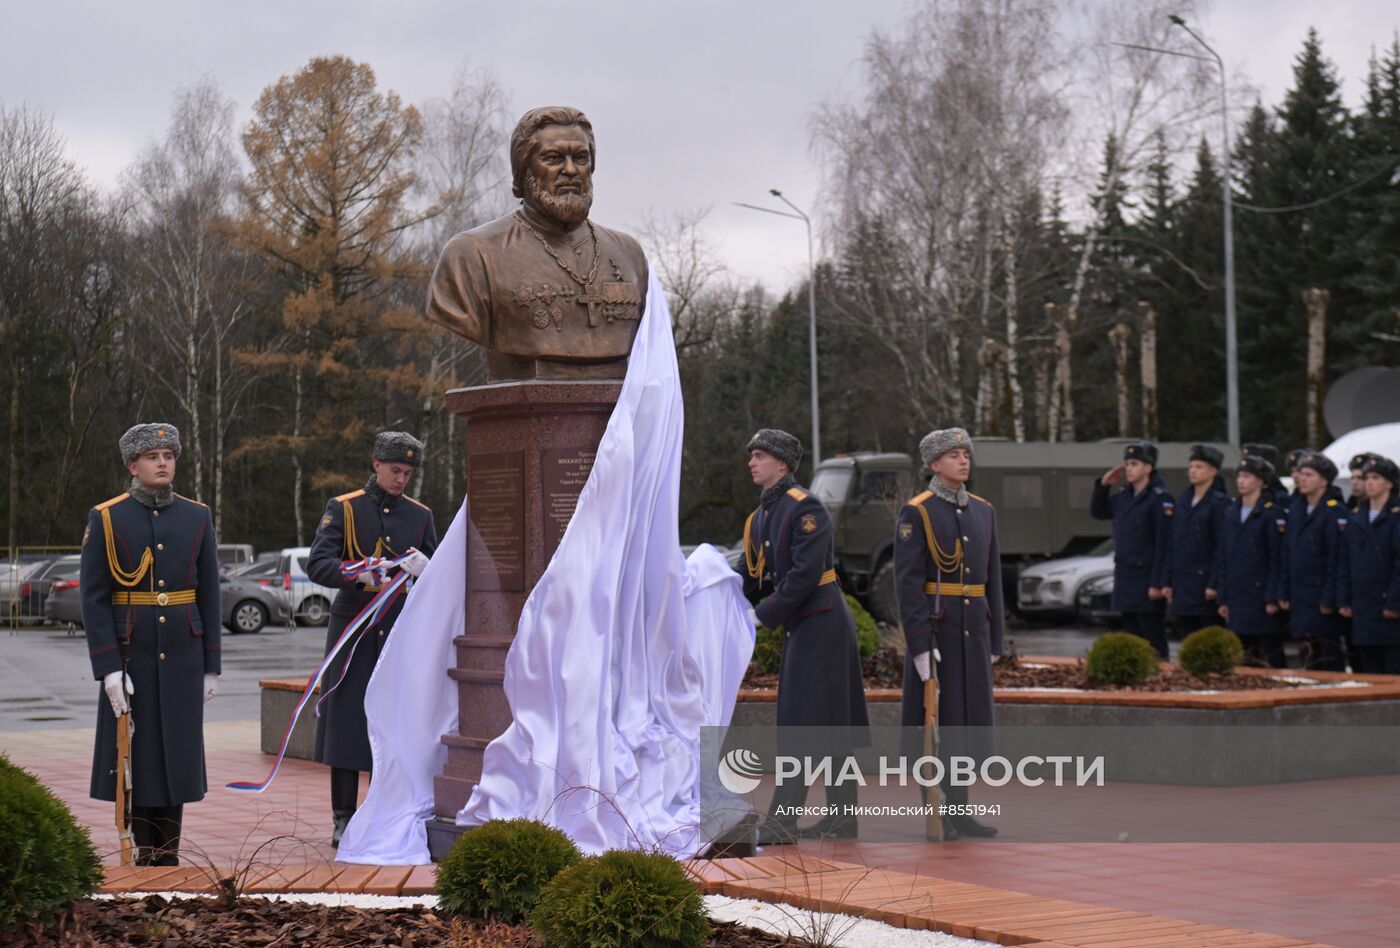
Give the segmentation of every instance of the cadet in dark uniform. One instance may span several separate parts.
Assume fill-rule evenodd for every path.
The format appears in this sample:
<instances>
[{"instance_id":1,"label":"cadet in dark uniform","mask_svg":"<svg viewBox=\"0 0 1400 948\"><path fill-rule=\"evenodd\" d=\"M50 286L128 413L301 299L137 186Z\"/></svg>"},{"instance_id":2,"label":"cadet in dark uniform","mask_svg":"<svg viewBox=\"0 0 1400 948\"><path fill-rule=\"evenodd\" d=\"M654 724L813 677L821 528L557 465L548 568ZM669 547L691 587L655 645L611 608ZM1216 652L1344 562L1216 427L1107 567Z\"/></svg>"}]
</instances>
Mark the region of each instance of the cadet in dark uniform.
<instances>
[{"instance_id":1,"label":"cadet in dark uniform","mask_svg":"<svg viewBox=\"0 0 1400 948\"><path fill-rule=\"evenodd\" d=\"M1400 674L1400 499L1395 491L1400 479L1400 468L1389 459L1372 455L1363 468L1368 502L1353 514L1344 529L1347 554L1341 561L1339 598L1343 613L1352 619L1351 635L1359 658L1358 672L1374 674Z\"/></svg>"},{"instance_id":2,"label":"cadet in dark uniform","mask_svg":"<svg viewBox=\"0 0 1400 948\"><path fill-rule=\"evenodd\" d=\"M761 429L747 442L748 466L754 483L762 488L759 507L747 518L744 534L745 560L743 567L745 594L755 605L756 622L768 628L785 630L776 707L780 755L833 757L833 773L838 772L847 751L868 742L868 719L855 624L834 572L833 524L822 502L796 483L792 474L803 456L798 439L779 429ZM855 815L832 814L800 832L791 809L803 806L809 789L802 780L787 780L776 788L767 819L759 826L759 843L769 845L791 842L794 837L855 837L858 829ZM855 806L858 788L848 782L826 786L826 802L833 807ZM821 728L828 739L809 747L815 733L798 730L783 734L782 728Z\"/></svg>"},{"instance_id":3,"label":"cadet in dark uniform","mask_svg":"<svg viewBox=\"0 0 1400 948\"><path fill-rule=\"evenodd\" d=\"M1156 467L1158 452L1156 445L1143 441L1125 445L1124 463L1112 468L1095 484L1090 509L1093 518L1113 521L1114 569L1113 608L1122 614L1126 631L1146 639L1164 660L1169 654L1164 625L1165 599L1164 587L1169 589L1174 501ZM1114 496L1110 490L1125 473L1128 485Z\"/></svg>"},{"instance_id":4,"label":"cadet in dark uniform","mask_svg":"<svg viewBox=\"0 0 1400 948\"><path fill-rule=\"evenodd\" d=\"M929 490L914 497L897 515L894 547L896 588L906 647L901 722L909 736L924 724L924 680L936 673L938 681L939 756L984 756L991 752L989 728L994 725L992 659L1002 652L1004 626L1001 572L995 513L990 503L965 490L970 475L973 442L962 427L932 431L920 441L920 457L933 474ZM944 817L944 839L994 836L998 831L966 814ZM968 803L968 787L950 785L945 768L944 799L950 806ZM905 747L906 757L918 751Z\"/></svg>"},{"instance_id":5,"label":"cadet in dark uniform","mask_svg":"<svg viewBox=\"0 0 1400 948\"><path fill-rule=\"evenodd\" d=\"M1267 461L1274 472L1265 486L1265 498L1282 507L1286 507L1291 495L1278 476L1279 466L1279 449L1274 445L1266 443L1245 443L1242 447L1242 455L1251 455Z\"/></svg>"},{"instance_id":6,"label":"cadet in dark uniform","mask_svg":"<svg viewBox=\"0 0 1400 948\"><path fill-rule=\"evenodd\" d=\"M403 493L423 456L423 444L406 432L388 431L377 434L372 461L374 472L363 489L332 498L319 525L306 565L307 575L316 583L340 590L333 602L327 632L327 652L379 590L379 575L367 570L346 580L340 566L369 556L392 560L415 548L418 552L401 567L415 577L423 571L438 542L431 510ZM317 724L313 760L330 765L333 823L332 845L336 847L358 804L359 772L373 769L364 708L365 691L388 634L403 605L402 593L377 624L366 626L342 679L344 651L327 671L321 687L325 698Z\"/></svg>"},{"instance_id":7,"label":"cadet in dark uniform","mask_svg":"<svg viewBox=\"0 0 1400 948\"><path fill-rule=\"evenodd\" d=\"M1215 622L1217 617L1216 604L1215 552L1223 509L1230 502L1218 473L1224 457L1220 450L1211 445L1197 444L1190 448L1188 471L1189 485L1178 498L1172 520L1171 566L1163 593L1181 630L1188 634Z\"/></svg>"},{"instance_id":8,"label":"cadet in dark uniform","mask_svg":"<svg viewBox=\"0 0 1400 948\"><path fill-rule=\"evenodd\" d=\"M1349 461L1349 492L1346 502L1349 509L1354 511L1365 505L1367 500L1364 482L1364 469L1368 460L1378 455L1368 452L1364 452L1354 455Z\"/></svg>"},{"instance_id":9,"label":"cadet in dark uniform","mask_svg":"<svg viewBox=\"0 0 1400 948\"><path fill-rule=\"evenodd\" d=\"M203 739L203 705L215 695L221 667L220 579L216 537L208 507L173 493L172 487L180 445L178 430L171 424L138 424L120 438L120 453L132 477L128 490L91 510L82 543L80 578L83 620L94 676L103 683L104 696L99 695L95 748L90 793L94 799L116 801L116 715L131 710L132 830L139 865L177 866L184 804L202 800L207 788Z\"/></svg>"},{"instance_id":10,"label":"cadet in dark uniform","mask_svg":"<svg viewBox=\"0 0 1400 948\"><path fill-rule=\"evenodd\" d=\"M1286 667L1281 620L1278 606L1281 571L1281 554L1286 526L1286 510L1271 499L1265 490L1275 474L1272 464L1262 458L1245 454L1237 465L1236 484L1239 496L1227 507L1223 521L1217 563L1219 612L1227 627L1240 637L1244 646L1246 661L1277 667Z\"/></svg>"},{"instance_id":11,"label":"cadet in dark uniform","mask_svg":"<svg viewBox=\"0 0 1400 948\"><path fill-rule=\"evenodd\" d=\"M1291 619L1291 638L1300 641L1303 668L1336 671L1346 670L1343 643L1345 623L1337 610L1339 559L1344 553L1342 525L1351 515L1333 482L1338 472L1335 464L1323 454L1309 451L1296 461L1293 471L1296 489L1287 513L1287 529L1284 539L1278 603Z\"/></svg>"}]
</instances>

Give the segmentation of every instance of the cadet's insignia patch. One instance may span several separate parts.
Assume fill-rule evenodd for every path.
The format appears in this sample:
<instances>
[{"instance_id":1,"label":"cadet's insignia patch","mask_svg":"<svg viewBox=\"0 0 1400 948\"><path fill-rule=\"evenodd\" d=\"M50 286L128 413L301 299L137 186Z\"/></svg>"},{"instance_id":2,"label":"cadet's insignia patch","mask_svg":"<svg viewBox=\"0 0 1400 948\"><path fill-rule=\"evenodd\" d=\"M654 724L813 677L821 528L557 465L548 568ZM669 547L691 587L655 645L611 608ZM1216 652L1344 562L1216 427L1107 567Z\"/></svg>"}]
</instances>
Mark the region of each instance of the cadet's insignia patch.
<instances>
[{"instance_id":1,"label":"cadet's insignia patch","mask_svg":"<svg viewBox=\"0 0 1400 948\"><path fill-rule=\"evenodd\" d=\"M331 523L333 518L330 514L326 514L321 521L321 526L323 527L327 526Z\"/></svg>"},{"instance_id":2,"label":"cadet's insignia patch","mask_svg":"<svg viewBox=\"0 0 1400 948\"><path fill-rule=\"evenodd\" d=\"M901 541L907 541L913 534L913 525L908 523L900 523L898 529L898 536Z\"/></svg>"},{"instance_id":3,"label":"cadet's insignia patch","mask_svg":"<svg viewBox=\"0 0 1400 948\"><path fill-rule=\"evenodd\" d=\"M1174 506L1167 504L1169 505L1164 505L1163 510L1165 516L1170 517L1174 515Z\"/></svg>"},{"instance_id":4,"label":"cadet's insignia patch","mask_svg":"<svg viewBox=\"0 0 1400 948\"><path fill-rule=\"evenodd\" d=\"M1345 530L1348 522L1345 518L1339 518L1337 521L1338 530L1341 531Z\"/></svg>"},{"instance_id":5,"label":"cadet's insignia patch","mask_svg":"<svg viewBox=\"0 0 1400 948\"><path fill-rule=\"evenodd\" d=\"M89 524L85 529L82 540L82 545L85 546L89 539L91 534L91 527Z\"/></svg>"},{"instance_id":6,"label":"cadet's insignia patch","mask_svg":"<svg viewBox=\"0 0 1400 948\"><path fill-rule=\"evenodd\" d=\"M817 531L817 525L815 515L810 513L803 515L800 521L800 528L805 533L811 533Z\"/></svg>"}]
</instances>

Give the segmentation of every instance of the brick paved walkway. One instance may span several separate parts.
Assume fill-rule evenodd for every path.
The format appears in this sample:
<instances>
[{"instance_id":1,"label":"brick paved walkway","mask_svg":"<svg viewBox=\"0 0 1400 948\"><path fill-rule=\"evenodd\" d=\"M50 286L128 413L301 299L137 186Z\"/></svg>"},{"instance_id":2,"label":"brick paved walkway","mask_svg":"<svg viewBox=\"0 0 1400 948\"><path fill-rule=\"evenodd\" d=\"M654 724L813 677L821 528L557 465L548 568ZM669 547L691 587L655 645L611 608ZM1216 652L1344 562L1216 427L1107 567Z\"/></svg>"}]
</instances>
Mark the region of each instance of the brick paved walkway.
<instances>
[{"instance_id":1,"label":"brick paved walkway","mask_svg":"<svg viewBox=\"0 0 1400 948\"><path fill-rule=\"evenodd\" d=\"M1289 936L1278 944L1318 941L1355 948L1400 944L1400 844L1140 843L1036 843L972 840L943 845L880 840L877 826L862 841L769 848L764 855L788 859L795 851L829 861L921 877L930 885L996 887L1041 898L1113 907L1109 911L1174 917L1197 923ZM325 885L348 885L362 876L332 865L334 852L329 846L329 780L323 766L288 759L272 789L261 795L228 792L221 785L233 779L261 779L271 759L259 752L258 722L208 724L205 737L211 790L205 801L187 807L183 861L188 866L253 864L260 873L283 868L284 878L267 878L266 885L317 881L308 872L332 872ZM94 841L110 867L117 864L111 805L87 799L92 731L84 729L0 733L0 749L50 787L92 831ZM390 887L395 880L375 874L367 879ZM1395 812L1367 816L1377 820L1400 818Z\"/></svg>"}]
</instances>

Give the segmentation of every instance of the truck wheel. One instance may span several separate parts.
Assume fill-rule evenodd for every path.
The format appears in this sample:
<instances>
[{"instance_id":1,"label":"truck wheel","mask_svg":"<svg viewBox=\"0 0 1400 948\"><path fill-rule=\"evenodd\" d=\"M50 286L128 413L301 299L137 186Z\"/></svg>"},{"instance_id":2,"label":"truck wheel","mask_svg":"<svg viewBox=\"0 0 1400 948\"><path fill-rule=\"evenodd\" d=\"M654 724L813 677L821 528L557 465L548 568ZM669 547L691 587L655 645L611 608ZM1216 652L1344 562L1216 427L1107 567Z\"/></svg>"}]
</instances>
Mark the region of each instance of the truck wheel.
<instances>
[{"instance_id":1,"label":"truck wheel","mask_svg":"<svg viewBox=\"0 0 1400 948\"><path fill-rule=\"evenodd\" d=\"M875 619L890 625L898 625L899 621L898 603L895 585L895 574L893 560L889 558L876 571L872 579L868 596L868 609Z\"/></svg>"}]
</instances>

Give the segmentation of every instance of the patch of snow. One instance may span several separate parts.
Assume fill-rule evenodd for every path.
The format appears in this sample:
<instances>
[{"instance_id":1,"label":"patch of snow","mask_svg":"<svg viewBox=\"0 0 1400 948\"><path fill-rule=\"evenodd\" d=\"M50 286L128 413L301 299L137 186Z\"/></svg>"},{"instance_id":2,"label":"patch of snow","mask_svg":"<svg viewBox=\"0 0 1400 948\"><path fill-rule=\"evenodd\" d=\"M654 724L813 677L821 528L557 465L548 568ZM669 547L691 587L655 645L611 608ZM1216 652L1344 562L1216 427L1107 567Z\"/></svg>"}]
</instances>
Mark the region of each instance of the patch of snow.
<instances>
[{"instance_id":1,"label":"patch of snow","mask_svg":"<svg viewBox=\"0 0 1400 948\"><path fill-rule=\"evenodd\" d=\"M727 921L778 934L808 937L814 933L824 933L828 942L847 948L883 948L887 946L915 946L919 948L972 948L996 943L958 937L938 932L898 928L881 922L841 914L812 912L792 906L708 894L704 899L707 912L714 920Z\"/></svg>"}]
</instances>

